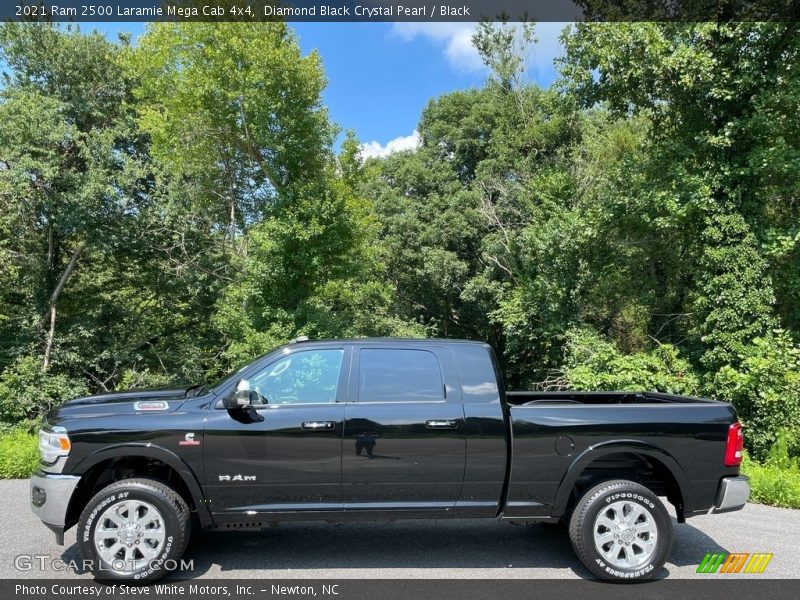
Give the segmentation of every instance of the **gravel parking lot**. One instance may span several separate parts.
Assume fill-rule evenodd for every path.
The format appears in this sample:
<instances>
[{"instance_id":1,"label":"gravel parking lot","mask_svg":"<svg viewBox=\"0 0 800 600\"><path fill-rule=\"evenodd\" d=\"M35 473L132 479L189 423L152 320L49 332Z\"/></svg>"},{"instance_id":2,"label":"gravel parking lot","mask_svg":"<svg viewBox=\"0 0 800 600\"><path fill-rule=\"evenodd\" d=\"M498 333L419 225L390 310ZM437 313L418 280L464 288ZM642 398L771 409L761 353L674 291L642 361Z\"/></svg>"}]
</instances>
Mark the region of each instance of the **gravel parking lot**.
<instances>
[{"instance_id":1,"label":"gravel parking lot","mask_svg":"<svg viewBox=\"0 0 800 600\"><path fill-rule=\"evenodd\" d=\"M493 520L456 520L448 521L401 521L390 523L288 523L263 532L196 533L185 557L194 561L194 570L179 575L183 578L445 578L504 579L508 578L553 579L590 577L573 553L564 527L543 525L517 526ZM697 517L682 525L675 523L672 555L661 575L673 578L709 578L715 575L697 575L696 568L706 552L770 552L775 555L764 574L757 577L798 578L799 569L800 511L748 504L744 510L729 514ZM36 558L29 570L20 570L18 556L44 556L48 559L79 560L74 529L67 533L64 548L56 545L53 534L38 521L29 508L28 480L3 480L0 485L4 508L0 515L3 542L0 546L0 578L91 578L88 573L57 571L50 567L40 569Z\"/></svg>"}]
</instances>

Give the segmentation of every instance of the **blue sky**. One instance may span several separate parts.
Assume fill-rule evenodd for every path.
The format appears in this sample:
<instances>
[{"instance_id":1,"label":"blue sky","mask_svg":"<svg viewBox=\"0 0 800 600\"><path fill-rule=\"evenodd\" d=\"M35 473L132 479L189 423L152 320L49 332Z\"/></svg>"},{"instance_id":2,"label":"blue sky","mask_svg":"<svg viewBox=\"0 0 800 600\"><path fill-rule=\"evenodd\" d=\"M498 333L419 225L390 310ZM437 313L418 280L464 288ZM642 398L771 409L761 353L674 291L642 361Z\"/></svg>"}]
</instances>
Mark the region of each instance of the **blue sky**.
<instances>
[{"instance_id":1,"label":"blue sky","mask_svg":"<svg viewBox=\"0 0 800 600\"><path fill-rule=\"evenodd\" d=\"M321 55L329 83L323 98L333 120L344 129L353 129L364 145L364 153L370 155L384 154L392 150L412 147L416 144L415 130L421 111L430 99L454 90L480 86L485 81L486 73L469 41L475 24L461 23L293 23L304 53L316 49ZM564 24L541 23L536 26L537 42L528 58L528 77L544 86L549 85L556 76L552 61L562 50L557 38ZM96 27L112 38L121 30L133 34L134 40L144 32L144 23L99 23L81 25L85 28Z\"/></svg>"}]
</instances>

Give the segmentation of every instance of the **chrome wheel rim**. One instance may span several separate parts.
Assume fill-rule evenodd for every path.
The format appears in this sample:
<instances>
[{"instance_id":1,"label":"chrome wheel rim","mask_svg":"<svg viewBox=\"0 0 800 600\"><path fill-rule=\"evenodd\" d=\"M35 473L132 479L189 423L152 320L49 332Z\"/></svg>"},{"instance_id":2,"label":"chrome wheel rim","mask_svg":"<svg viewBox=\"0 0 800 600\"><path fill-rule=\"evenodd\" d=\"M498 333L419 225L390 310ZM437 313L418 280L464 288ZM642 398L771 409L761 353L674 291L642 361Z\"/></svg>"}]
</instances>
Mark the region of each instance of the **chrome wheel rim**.
<instances>
[{"instance_id":1,"label":"chrome wheel rim","mask_svg":"<svg viewBox=\"0 0 800 600\"><path fill-rule=\"evenodd\" d=\"M145 566L159 555L164 545L165 537L165 524L162 515L154 505L140 500L123 500L108 507L99 517L94 533L94 543L98 556L116 572L125 573L134 572Z\"/></svg>"},{"instance_id":2,"label":"chrome wheel rim","mask_svg":"<svg viewBox=\"0 0 800 600\"><path fill-rule=\"evenodd\" d=\"M645 506L629 501L617 501L603 508L595 519L593 531L595 548L607 563L617 568L634 569L643 566L649 562L656 550L658 537L657 527L653 515Z\"/></svg>"}]
</instances>

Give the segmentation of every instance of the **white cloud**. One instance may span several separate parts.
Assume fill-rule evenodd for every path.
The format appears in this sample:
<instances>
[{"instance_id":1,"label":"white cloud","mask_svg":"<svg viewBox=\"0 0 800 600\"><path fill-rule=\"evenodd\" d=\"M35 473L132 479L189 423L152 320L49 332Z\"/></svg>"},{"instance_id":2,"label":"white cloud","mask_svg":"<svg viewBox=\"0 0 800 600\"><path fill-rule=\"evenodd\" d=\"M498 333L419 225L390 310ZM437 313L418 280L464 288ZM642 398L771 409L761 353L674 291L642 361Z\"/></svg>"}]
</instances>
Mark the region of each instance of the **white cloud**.
<instances>
[{"instance_id":1,"label":"white cloud","mask_svg":"<svg viewBox=\"0 0 800 600\"><path fill-rule=\"evenodd\" d=\"M475 32L476 23L441 23L419 22L402 22L392 24L391 33L402 40L410 42L419 37L430 40L441 48L451 68L459 72L479 72L485 70L482 60L472 44L472 36ZM535 24L535 36L537 41L529 51L527 58L529 73L532 77L546 80L541 83L548 84L554 75L553 60L563 53L563 46L558 38L566 23L543 22Z\"/></svg>"},{"instance_id":2,"label":"white cloud","mask_svg":"<svg viewBox=\"0 0 800 600\"><path fill-rule=\"evenodd\" d=\"M404 41L412 41L418 37L426 38L433 41L442 47L450 65L455 69L461 71L477 71L483 69L483 64L477 52L472 45L471 38L475 31L476 23L418 22L400 22L393 24L391 32Z\"/></svg>"},{"instance_id":3,"label":"white cloud","mask_svg":"<svg viewBox=\"0 0 800 600\"><path fill-rule=\"evenodd\" d=\"M392 153L408 150L416 149L421 143L420 135L416 129L409 135L405 136L401 136L391 140L384 145L381 144L377 141L372 141L361 145L361 154L364 159L375 157L385 157Z\"/></svg>"}]
</instances>

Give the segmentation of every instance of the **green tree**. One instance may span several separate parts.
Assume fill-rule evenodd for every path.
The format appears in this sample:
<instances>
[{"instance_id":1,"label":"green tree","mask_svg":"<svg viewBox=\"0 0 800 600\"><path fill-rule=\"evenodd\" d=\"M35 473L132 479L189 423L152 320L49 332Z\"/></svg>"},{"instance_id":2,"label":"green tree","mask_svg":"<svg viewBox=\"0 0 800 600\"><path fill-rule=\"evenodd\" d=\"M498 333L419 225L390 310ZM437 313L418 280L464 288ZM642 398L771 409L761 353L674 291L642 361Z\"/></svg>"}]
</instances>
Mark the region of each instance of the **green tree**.
<instances>
[{"instance_id":1,"label":"green tree","mask_svg":"<svg viewBox=\"0 0 800 600\"><path fill-rule=\"evenodd\" d=\"M693 213L688 223L700 247L694 252L696 280L688 307L695 317L691 331L699 340L704 362L711 371L740 360L746 345L769 330L775 322L773 276L761 249L768 231L783 230L782 240L793 233L793 226L775 219L798 214L785 203L789 187L796 187L796 139L788 143L784 131L792 135L796 112L787 110L798 97L792 75L797 66L798 38L796 25L768 23L758 24L654 24L579 25L565 39L567 52L562 64L564 87L587 107L600 103L622 118L639 113L648 116L652 184L661 188L682 211ZM763 157L780 154L784 166L781 173L795 183L775 186L774 168ZM791 242L782 251L794 252Z\"/></svg>"},{"instance_id":2,"label":"green tree","mask_svg":"<svg viewBox=\"0 0 800 600\"><path fill-rule=\"evenodd\" d=\"M142 173L137 155L143 142L137 135L128 102L128 82L120 63L118 48L99 34L84 35L78 29L7 24L0 27L0 55L10 67L0 94L0 220L8 238L3 240L3 253L12 258L13 268L4 268L3 302L5 306L2 339L18 336L17 348L7 350L0 360L6 363L16 352L40 354L45 371L51 365L60 332L70 326L67 314L65 327L59 327L59 312L76 271L86 263L114 253L121 245L129 222L138 209Z\"/></svg>"},{"instance_id":3,"label":"green tree","mask_svg":"<svg viewBox=\"0 0 800 600\"><path fill-rule=\"evenodd\" d=\"M129 60L139 79L136 89L141 125L152 137L152 156L171 173L170 178L178 188L184 186L193 203L208 207L207 214L224 229L232 251L225 273L227 280L217 302L212 323L225 337L224 359L219 368L266 351L300 333L323 336L376 334L408 331L388 310L391 294L381 278L381 262L371 249L371 210L353 191L362 175L356 140L349 137L338 160L332 149L336 128L330 123L320 97L326 80L317 53L302 56L294 34L284 23L236 24L153 24Z\"/></svg>"},{"instance_id":4,"label":"green tree","mask_svg":"<svg viewBox=\"0 0 800 600\"><path fill-rule=\"evenodd\" d=\"M217 209L217 221L226 222L230 239L265 216L276 204L289 202L309 191L310 181L320 181L331 158L330 149L335 131L320 100L326 82L317 53L302 56L295 35L284 22L262 24L232 23L153 23L131 53L130 63L139 80L135 90L142 127L152 136L152 156L177 176L193 181L194 202L202 201Z\"/></svg>"}]
</instances>

